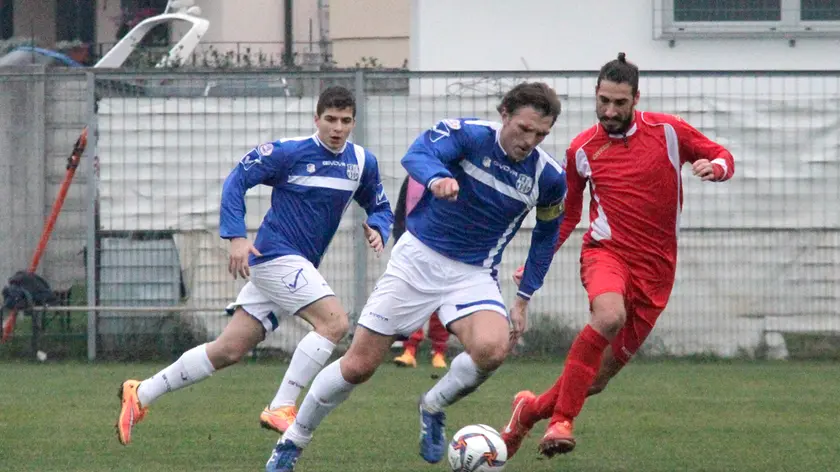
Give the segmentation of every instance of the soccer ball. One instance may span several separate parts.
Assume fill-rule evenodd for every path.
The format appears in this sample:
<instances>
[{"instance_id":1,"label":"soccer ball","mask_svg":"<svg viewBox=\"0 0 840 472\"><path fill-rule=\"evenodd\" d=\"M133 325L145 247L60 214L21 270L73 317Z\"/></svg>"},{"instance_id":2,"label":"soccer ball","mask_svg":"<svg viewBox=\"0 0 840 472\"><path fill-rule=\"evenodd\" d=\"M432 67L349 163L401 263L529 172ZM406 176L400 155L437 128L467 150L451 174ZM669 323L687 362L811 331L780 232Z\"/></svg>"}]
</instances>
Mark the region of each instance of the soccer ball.
<instances>
[{"instance_id":1,"label":"soccer ball","mask_svg":"<svg viewBox=\"0 0 840 472\"><path fill-rule=\"evenodd\" d=\"M497 431L491 427L481 424L476 424L464 427L455 433L448 447L448 457L452 472L498 472L503 470L507 459L507 449L502 439Z\"/></svg>"}]
</instances>

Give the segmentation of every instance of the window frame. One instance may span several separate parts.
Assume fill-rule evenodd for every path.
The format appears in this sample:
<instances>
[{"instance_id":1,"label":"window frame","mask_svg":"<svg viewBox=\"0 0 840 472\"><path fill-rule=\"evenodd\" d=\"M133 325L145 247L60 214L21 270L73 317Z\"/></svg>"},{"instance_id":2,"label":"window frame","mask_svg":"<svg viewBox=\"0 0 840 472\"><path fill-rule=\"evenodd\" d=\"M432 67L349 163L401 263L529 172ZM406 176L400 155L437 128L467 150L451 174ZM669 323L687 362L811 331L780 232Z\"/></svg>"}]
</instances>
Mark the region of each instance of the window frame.
<instances>
[{"instance_id":1,"label":"window frame","mask_svg":"<svg viewBox=\"0 0 840 472\"><path fill-rule=\"evenodd\" d=\"M786 39L809 38L833 38L840 37L840 20L826 21L801 21L801 0L781 0L781 21L741 21L675 22L674 0L653 0L653 22L655 38L669 40L691 38L717 39L722 38L781 38Z\"/></svg>"},{"instance_id":2,"label":"window frame","mask_svg":"<svg viewBox=\"0 0 840 472\"><path fill-rule=\"evenodd\" d=\"M14 38L14 0L0 0L0 13L2 13L2 18L0 18L0 41Z\"/></svg>"}]
</instances>

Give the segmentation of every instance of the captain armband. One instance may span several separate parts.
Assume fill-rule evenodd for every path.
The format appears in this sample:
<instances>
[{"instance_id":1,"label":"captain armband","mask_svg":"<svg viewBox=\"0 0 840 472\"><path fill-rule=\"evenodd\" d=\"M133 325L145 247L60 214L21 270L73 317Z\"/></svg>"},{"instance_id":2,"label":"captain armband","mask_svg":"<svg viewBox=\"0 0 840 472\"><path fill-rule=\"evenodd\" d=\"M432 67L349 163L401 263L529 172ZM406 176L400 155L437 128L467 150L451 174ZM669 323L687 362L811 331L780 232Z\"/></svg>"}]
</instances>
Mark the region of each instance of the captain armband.
<instances>
[{"instance_id":1,"label":"captain armband","mask_svg":"<svg viewBox=\"0 0 840 472\"><path fill-rule=\"evenodd\" d=\"M564 201L561 201L555 204L545 207L537 207L536 212L536 218L541 221L551 221L561 216L564 212Z\"/></svg>"}]
</instances>

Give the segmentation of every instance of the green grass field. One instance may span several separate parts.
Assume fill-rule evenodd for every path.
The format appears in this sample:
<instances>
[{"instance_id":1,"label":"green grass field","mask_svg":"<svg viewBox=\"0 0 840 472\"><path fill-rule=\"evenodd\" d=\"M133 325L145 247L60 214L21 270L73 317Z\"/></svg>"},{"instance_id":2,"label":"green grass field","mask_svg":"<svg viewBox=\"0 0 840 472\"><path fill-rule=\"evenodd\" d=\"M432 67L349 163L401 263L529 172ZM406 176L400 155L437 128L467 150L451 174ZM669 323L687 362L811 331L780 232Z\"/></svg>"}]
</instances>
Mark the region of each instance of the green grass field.
<instances>
[{"instance_id":1,"label":"green grass field","mask_svg":"<svg viewBox=\"0 0 840 472\"><path fill-rule=\"evenodd\" d=\"M510 471L642 472L705 471L831 471L840 468L838 416L840 409L840 366L826 363L746 363L638 362L621 374L605 393L589 400L578 423L578 449L569 456L540 460L534 452L545 425L541 423L506 469ZM162 365L140 364L0 363L0 471L260 471L277 437L258 427L258 415L275 390L285 366L266 362L242 364L221 372L202 383L162 398L135 431L133 444L125 448L116 443L113 426L118 410L117 387L125 377L145 378L159 369ZM428 465L418 456L415 404L418 394L433 384L428 366L406 371L383 365L372 381L356 390L353 396L327 419L297 466L299 471L385 472L449 470L444 464ZM512 395L522 387L541 389L551 384L561 364L517 362L507 364L476 393L449 409L448 429L450 433L464 424L483 422L499 428L506 422Z\"/></svg>"}]
</instances>

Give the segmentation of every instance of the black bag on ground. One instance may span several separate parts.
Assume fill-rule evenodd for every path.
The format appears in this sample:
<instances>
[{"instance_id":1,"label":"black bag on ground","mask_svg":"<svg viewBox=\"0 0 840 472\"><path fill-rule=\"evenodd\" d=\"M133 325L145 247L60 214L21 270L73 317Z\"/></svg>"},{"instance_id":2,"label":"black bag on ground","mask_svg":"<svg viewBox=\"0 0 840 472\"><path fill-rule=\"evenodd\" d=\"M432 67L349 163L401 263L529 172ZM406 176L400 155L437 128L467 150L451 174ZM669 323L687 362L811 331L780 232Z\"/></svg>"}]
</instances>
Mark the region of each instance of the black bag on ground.
<instances>
[{"instance_id":1,"label":"black bag on ground","mask_svg":"<svg viewBox=\"0 0 840 472\"><path fill-rule=\"evenodd\" d=\"M39 275L25 271L17 271L8 281L8 285L2 289L2 293L4 300L3 308L8 309L12 309L25 310L34 306L40 306L53 304L57 302L57 297L50 287L47 281Z\"/></svg>"}]
</instances>

